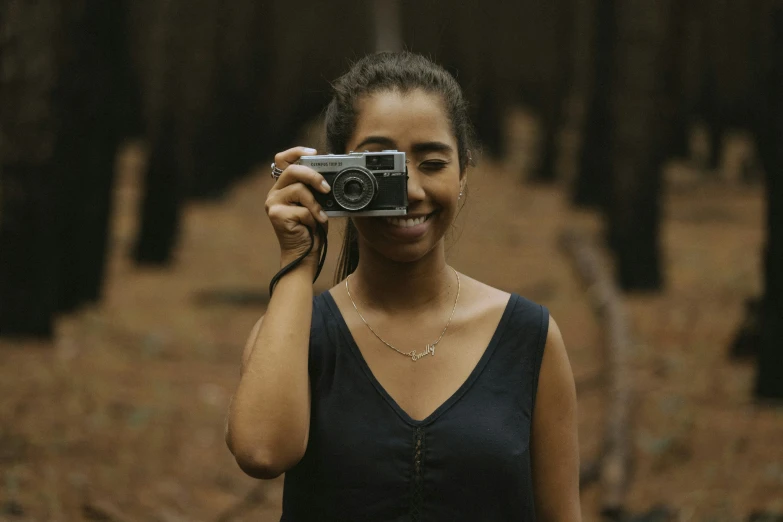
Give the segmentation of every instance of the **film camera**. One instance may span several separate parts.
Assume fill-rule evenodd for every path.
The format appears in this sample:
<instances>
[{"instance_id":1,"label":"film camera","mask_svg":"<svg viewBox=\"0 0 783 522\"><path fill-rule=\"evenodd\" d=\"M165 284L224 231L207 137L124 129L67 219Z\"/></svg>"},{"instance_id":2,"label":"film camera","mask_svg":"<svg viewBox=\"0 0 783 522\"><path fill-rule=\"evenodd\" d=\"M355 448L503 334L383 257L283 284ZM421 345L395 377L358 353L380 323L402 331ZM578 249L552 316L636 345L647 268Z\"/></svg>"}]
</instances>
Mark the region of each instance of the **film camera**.
<instances>
[{"instance_id":1,"label":"film camera","mask_svg":"<svg viewBox=\"0 0 783 522\"><path fill-rule=\"evenodd\" d=\"M307 166L322 174L332 189L327 195L312 190L316 199L328 216L398 216L407 214L407 174L405 153L394 150L387 150L379 152L353 152L343 155L325 155L301 156L299 164Z\"/></svg>"}]
</instances>

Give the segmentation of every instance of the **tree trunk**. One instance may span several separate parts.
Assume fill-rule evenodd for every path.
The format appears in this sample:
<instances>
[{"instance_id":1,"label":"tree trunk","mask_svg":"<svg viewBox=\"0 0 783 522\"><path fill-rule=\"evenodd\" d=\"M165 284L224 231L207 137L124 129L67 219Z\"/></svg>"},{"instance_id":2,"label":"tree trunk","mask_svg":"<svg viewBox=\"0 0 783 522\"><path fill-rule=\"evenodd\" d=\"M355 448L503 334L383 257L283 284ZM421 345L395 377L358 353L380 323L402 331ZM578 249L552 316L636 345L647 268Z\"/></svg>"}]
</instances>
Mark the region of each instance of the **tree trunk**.
<instances>
[{"instance_id":1,"label":"tree trunk","mask_svg":"<svg viewBox=\"0 0 783 522\"><path fill-rule=\"evenodd\" d=\"M83 1L42 3L37 6L24 2L6 2L3 19L6 46L3 50L5 73L2 79L3 119L3 218L0 235L3 264L2 302L15 303L4 308L2 329L7 334L50 336L54 314L99 298L104 277L115 153L119 139L133 127L129 117L133 112L133 90L127 76L123 20L124 2Z\"/></svg>"},{"instance_id":2,"label":"tree trunk","mask_svg":"<svg viewBox=\"0 0 783 522\"><path fill-rule=\"evenodd\" d=\"M136 57L138 74L141 79L145 130L149 151L140 204L140 223L133 250L133 259L140 264L164 265L170 262L178 238L182 208L190 186L200 187L202 179L194 179L194 132L196 123L202 122L203 111L208 103L212 77L214 39L209 20L215 12L209 11L210 3L205 1L186 4L181 0L148 1L132 4L134 21L132 25L134 45L140 49Z\"/></svg>"},{"instance_id":3,"label":"tree trunk","mask_svg":"<svg viewBox=\"0 0 783 522\"><path fill-rule=\"evenodd\" d=\"M539 165L531 179L541 182L554 182L557 177L557 164L559 156L559 136L563 121L565 102L569 94L569 84L575 78L572 62L575 27L576 20L574 14L576 7L574 0L559 0L552 2L544 2L540 5L544 8L542 19L550 21L551 25L546 25L546 29L557 38L551 38L546 47L549 52L547 61L551 64L549 88L542 88L538 107L543 135Z\"/></svg>"},{"instance_id":4,"label":"tree trunk","mask_svg":"<svg viewBox=\"0 0 783 522\"><path fill-rule=\"evenodd\" d=\"M68 311L83 303L99 300L105 271L116 152L121 140L135 125L132 121L136 97L129 73L129 56L125 34L125 1L87 0L67 3L73 12L66 29L71 44L60 82L59 95L65 111L68 130L59 138L55 153L56 168L62 171L62 193L69 218L60 222L61 257L59 311Z\"/></svg>"},{"instance_id":5,"label":"tree trunk","mask_svg":"<svg viewBox=\"0 0 783 522\"><path fill-rule=\"evenodd\" d=\"M57 308L59 245L56 229L61 215L61 204L55 176L54 151L58 136L58 112L54 105L61 57L58 39L62 31L62 15L57 0L30 3L20 0L0 3L0 30L2 34L0 56L3 66L0 72L0 195L0 336L51 336L54 316Z\"/></svg>"},{"instance_id":6,"label":"tree trunk","mask_svg":"<svg viewBox=\"0 0 783 522\"><path fill-rule=\"evenodd\" d=\"M99 297L104 273L115 152L120 135L133 126L122 116L131 113L120 109L131 104L131 89L127 87L122 24L123 3L85 0L69 2L53 0L34 3L13 0L1 4L3 41L0 85L1 115L2 220L0 224L0 330L3 335L51 336L55 312L68 310Z\"/></svg>"},{"instance_id":7,"label":"tree trunk","mask_svg":"<svg viewBox=\"0 0 783 522\"><path fill-rule=\"evenodd\" d=\"M760 148L767 179L767 244L764 257L765 279L765 291L762 305L760 345L755 393L757 397L783 399L783 352L781 340L783 336L783 254L783 1L775 0L771 18L773 28L771 46L771 69L767 86L767 102L765 124L760 130Z\"/></svg>"},{"instance_id":8,"label":"tree trunk","mask_svg":"<svg viewBox=\"0 0 783 522\"><path fill-rule=\"evenodd\" d=\"M617 34L611 109L611 170L613 179L607 213L608 240L616 258L619 282L624 290L657 290L662 284L659 239L661 184L661 168L671 130L673 102L667 95L667 77L671 77L669 71L673 63L666 44L671 36L672 17L675 11L672 1L624 0L615 4Z\"/></svg>"},{"instance_id":9,"label":"tree trunk","mask_svg":"<svg viewBox=\"0 0 783 522\"><path fill-rule=\"evenodd\" d=\"M133 257L137 264L164 265L170 262L179 232L184 191L180 177L181 172L176 162L175 131L171 118L161 125L161 133L151 140L143 193L141 198L139 230L133 252Z\"/></svg>"},{"instance_id":10,"label":"tree trunk","mask_svg":"<svg viewBox=\"0 0 783 522\"><path fill-rule=\"evenodd\" d=\"M671 34L666 52L672 57L671 67L667 70L666 87L669 98L674 101L670 136L666 150L668 155L688 158L690 151L690 135L692 121L695 111L697 77L693 70L699 71L703 34L701 16L704 7L694 0L683 2L676 2L673 7Z\"/></svg>"},{"instance_id":11,"label":"tree trunk","mask_svg":"<svg viewBox=\"0 0 783 522\"><path fill-rule=\"evenodd\" d=\"M764 5L765 0L751 0L744 2L729 0L714 0L704 4L701 13L704 32L704 59L701 68L702 82L699 105L700 115L706 124L710 133L710 148L709 167L714 170L720 167L725 131L734 128L754 129L758 127L756 105L761 93L759 87L763 80L757 76L760 53L765 52L762 48L762 34L759 30L759 18L770 12Z\"/></svg>"},{"instance_id":12,"label":"tree trunk","mask_svg":"<svg viewBox=\"0 0 783 522\"><path fill-rule=\"evenodd\" d=\"M615 49L614 44L617 30L614 15L616 0L581 0L591 2L593 8L595 28L593 32L592 44L593 68L588 80L589 88L586 94L587 104L578 169L572 196L573 203L578 206L603 208L607 206L611 180L610 144L611 138L610 104L612 93L612 75Z\"/></svg>"},{"instance_id":13,"label":"tree trunk","mask_svg":"<svg viewBox=\"0 0 783 522\"><path fill-rule=\"evenodd\" d=\"M247 175L257 160L267 160L266 156L259 154L260 118L255 101L261 84L268 79L263 60L259 60L257 56L260 45L258 30L265 22L263 7L254 0L236 0L228 4L224 4L222 12L224 19L218 47L218 82L216 95L218 112L213 119L214 123L207 137L215 143L214 161L209 179L215 180L213 193L222 196L234 181Z\"/></svg>"}]
</instances>

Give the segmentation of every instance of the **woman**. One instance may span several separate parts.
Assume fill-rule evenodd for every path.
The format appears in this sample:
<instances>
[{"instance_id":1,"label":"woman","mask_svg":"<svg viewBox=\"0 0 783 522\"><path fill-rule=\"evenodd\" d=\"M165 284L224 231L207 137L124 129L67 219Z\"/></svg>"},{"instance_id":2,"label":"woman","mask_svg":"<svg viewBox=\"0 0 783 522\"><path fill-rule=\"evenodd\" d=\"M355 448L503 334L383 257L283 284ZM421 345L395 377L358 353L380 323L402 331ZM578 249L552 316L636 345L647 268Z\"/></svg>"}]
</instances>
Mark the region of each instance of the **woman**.
<instances>
[{"instance_id":1,"label":"woman","mask_svg":"<svg viewBox=\"0 0 783 522\"><path fill-rule=\"evenodd\" d=\"M453 222L467 187L473 137L462 92L451 75L425 58L406 52L373 54L361 60L334 84L334 97L326 112L326 135L331 152L400 150L408 157L408 214L405 219L369 217L349 219L335 288L313 298L312 280L319 260L315 251L279 281L264 317L253 328L243 356L241 378L229 412L227 442L240 467L252 477L270 479L285 472L283 521L469 520L474 521L519 520L580 521L575 387L561 334L545 308L460 274L445 263L444 237ZM275 167L283 170L266 199L266 208L281 246L281 267L301 256L311 246L310 230L328 221L310 191L330 191L321 174L295 163L303 155L316 152L300 146L275 155Z\"/></svg>"}]
</instances>

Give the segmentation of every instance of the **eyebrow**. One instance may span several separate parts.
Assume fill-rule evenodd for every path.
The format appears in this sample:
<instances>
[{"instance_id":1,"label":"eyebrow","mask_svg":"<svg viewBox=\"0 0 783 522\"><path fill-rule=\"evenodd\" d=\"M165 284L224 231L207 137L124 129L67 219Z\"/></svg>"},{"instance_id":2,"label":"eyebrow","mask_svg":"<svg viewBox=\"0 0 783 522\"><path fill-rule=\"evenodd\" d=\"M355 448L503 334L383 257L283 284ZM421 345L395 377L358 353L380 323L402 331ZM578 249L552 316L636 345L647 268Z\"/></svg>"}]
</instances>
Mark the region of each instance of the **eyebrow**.
<instances>
[{"instance_id":1,"label":"eyebrow","mask_svg":"<svg viewBox=\"0 0 783 522\"><path fill-rule=\"evenodd\" d=\"M388 149L392 149L396 148L395 142L389 138L384 137L380 136L370 136L366 138L356 146L356 149L361 149L364 145L375 144L380 145Z\"/></svg>"},{"instance_id":2,"label":"eyebrow","mask_svg":"<svg viewBox=\"0 0 783 522\"><path fill-rule=\"evenodd\" d=\"M411 148L413 153L438 152L452 152L453 148L449 145L445 143L437 141L431 141L429 142L423 142L414 144ZM396 148L396 144L393 139L381 136L370 136L366 138L356 146L357 149L370 144L376 144L391 149Z\"/></svg>"},{"instance_id":3,"label":"eyebrow","mask_svg":"<svg viewBox=\"0 0 783 522\"><path fill-rule=\"evenodd\" d=\"M427 142L417 143L412 146L412 153L438 152L452 152L454 149L450 146L448 144L436 141Z\"/></svg>"}]
</instances>

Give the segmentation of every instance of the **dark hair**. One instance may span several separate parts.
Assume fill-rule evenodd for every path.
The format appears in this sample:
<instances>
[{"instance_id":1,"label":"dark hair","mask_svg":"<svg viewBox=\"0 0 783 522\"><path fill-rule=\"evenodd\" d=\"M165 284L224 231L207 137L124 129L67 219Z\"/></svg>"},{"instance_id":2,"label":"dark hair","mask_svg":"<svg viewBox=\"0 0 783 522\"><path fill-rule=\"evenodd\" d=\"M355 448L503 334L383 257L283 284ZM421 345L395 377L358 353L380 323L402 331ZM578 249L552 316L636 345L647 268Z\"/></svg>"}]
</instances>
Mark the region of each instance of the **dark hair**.
<instances>
[{"instance_id":1,"label":"dark hair","mask_svg":"<svg viewBox=\"0 0 783 522\"><path fill-rule=\"evenodd\" d=\"M349 71L333 83L333 97L326 110L325 123L327 147L334 153L345 153L348 142L355 130L357 115L357 102L366 95L384 91L396 91L405 93L418 89L440 95L444 102L457 143L459 167L462 172L472 161L472 156L475 152L475 134L469 118L467 104L460 86L453 76L441 66L418 54L405 51L401 52L382 52L369 55L356 62ZM357 229L349 219L335 275L335 284L344 279L356 269L359 257Z\"/></svg>"}]
</instances>

